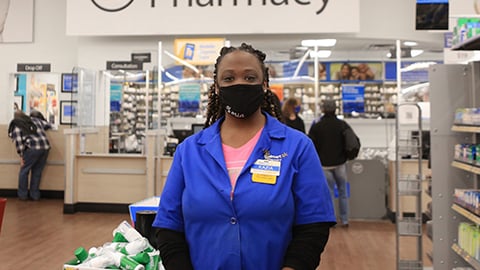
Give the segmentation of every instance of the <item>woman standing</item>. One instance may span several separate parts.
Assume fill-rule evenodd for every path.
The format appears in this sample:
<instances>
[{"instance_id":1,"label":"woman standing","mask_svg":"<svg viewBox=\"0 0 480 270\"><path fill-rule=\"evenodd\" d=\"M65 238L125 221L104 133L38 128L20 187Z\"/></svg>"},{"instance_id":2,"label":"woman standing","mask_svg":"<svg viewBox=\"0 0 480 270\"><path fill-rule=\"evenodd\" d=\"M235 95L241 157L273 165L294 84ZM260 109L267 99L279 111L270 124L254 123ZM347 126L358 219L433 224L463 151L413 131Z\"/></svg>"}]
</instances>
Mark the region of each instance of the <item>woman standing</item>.
<instances>
[{"instance_id":1,"label":"woman standing","mask_svg":"<svg viewBox=\"0 0 480 270\"><path fill-rule=\"evenodd\" d=\"M268 68L264 64L266 54L246 44L239 47L223 47L215 63L214 82L209 91L209 101L205 129L188 138L177 147L153 226L157 228L157 245L166 269L229 270L314 269L319 265L320 257L328 240L330 227L335 224L333 205L318 156L310 139L287 127L276 119L282 117L269 88Z\"/></svg>"},{"instance_id":2,"label":"woman standing","mask_svg":"<svg viewBox=\"0 0 480 270\"><path fill-rule=\"evenodd\" d=\"M282 107L282 112L284 119L285 124L304 133L305 133L305 125L303 120L298 114L300 111L300 105L298 104L298 100L295 98L288 98L284 103Z\"/></svg>"}]
</instances>

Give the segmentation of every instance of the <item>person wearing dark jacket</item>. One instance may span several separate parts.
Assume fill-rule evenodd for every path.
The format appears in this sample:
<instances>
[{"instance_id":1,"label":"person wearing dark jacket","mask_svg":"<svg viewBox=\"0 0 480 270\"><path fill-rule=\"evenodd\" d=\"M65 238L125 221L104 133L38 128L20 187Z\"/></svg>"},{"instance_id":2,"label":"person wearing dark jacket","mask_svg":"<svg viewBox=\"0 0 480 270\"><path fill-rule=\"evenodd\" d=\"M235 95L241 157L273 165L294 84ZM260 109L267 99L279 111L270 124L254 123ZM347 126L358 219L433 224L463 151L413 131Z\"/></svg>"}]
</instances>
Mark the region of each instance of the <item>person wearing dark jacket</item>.
<instances>
[{"instance_id":1,"label":"person wearing dark jacket","mask_svg":"<svg viewBox=\"0 0 480 270\"><path fill-rule=\"evenodd\" d=\"M305 133L305 127L303 119L298 115L298 114L300 110L300 105L298 104L298 100L295 98L288 98L284 103L282 107L282 114L286 125L293 128Z\"/></svg>"},{"instance_id":2,"label":"person wearing dark jacket","mask_svg":"<svg viewBox=\"0 0 480 270\"><path fill-rule=\"evenodd\" d=\"M33 200L39 200L41 196L39 188L42 173L47 161L49 150L51 147L45 131L52 127L45 119L41 113L33 110L30 117L18 109L15 113L14 119L10 122L8 130L8 135L15 144L17 152L21 159L21 166L19 174L19 181L17 194L20 200L27 200L29 197ZM30 186L28 186L28 177L31 172Z\"/></svg>"},{"instance_id":3,"label":"person wearing dark jacket","mask_svg":"<svg viewBox=\"0 0 480 270\"><path fill-rule=\"evenodd\" d=\"M308 133L314 144L322 165L325 176L326 176L332 198L334 201L334 187L337 186L338 192L340 219L340 224L344 227L348 227L349 222L348 219L349 211L347 191L347 181L346 164L347 158L345 152L345 146L343 132L350 126L344 121L336 117L336 104L334 100L325 100L322 105L322 109L323 115L318 122L312 125Z\"/></svg>"}]
</instances>

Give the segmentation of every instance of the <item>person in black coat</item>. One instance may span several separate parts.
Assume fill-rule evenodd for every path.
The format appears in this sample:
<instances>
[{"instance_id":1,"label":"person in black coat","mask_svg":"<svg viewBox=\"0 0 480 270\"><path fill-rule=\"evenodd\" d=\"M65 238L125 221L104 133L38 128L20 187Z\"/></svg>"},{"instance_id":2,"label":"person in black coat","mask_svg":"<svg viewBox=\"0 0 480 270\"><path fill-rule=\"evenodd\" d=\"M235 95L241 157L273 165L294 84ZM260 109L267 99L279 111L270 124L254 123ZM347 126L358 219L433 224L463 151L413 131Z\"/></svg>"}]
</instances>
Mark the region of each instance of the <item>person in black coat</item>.
<instances>
[{"instance_id":1,"label":"person in black coat","mask_svg":"<svg viewBox=\"0 0 480 270\"><path fill-rule=\"evenodd\" d=\"M314 144L322 165L331 192L332 200L335 198L334 192L335 186L337 186L339 203L339 216L340 220L339 224L344 227L348 227L349 222L348 218L349 214L347 187L347 180L346 165L347 159L343 132L350 127L345 121L337 118L336 113L336 104L334 100L325 100L322 105L322 109L323 115L318 122L312 125L308 133Z\"/></svg>"}]
</instances>

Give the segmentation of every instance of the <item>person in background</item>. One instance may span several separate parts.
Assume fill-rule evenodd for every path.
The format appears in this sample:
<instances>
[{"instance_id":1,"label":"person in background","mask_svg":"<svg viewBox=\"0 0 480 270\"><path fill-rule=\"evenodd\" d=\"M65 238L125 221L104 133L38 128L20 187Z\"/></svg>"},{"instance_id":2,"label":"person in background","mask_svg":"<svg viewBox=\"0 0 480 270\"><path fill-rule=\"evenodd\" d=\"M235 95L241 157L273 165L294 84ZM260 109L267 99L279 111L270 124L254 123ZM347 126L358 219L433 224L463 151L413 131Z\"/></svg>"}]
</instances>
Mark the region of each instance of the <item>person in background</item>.
<instances>
[{"instance_id":1,"label":"person in background","mask_svg":"<svg viewBox=\"0 0 480 270\"><path fill-rule=\"evenodd\" d=\"M319 80L326 80L327 76L327 74L326 65L323 63L319 63L318 68L318 74Z\"/></svg>"},{"instance_id":2,"label":"person in background","mask_svg":"<svg viewBox=\"0 0 480 270\"><path fill-rule=\"evenodd\" d=\"M299 103L297 99L292 97L284 101L282 108L282 112L285 124L304 133L305 133L305 125L303 120L298 114L300 111L300 107Z\"/></svg>"},{"instance_id":3,"label":"person in background","mask_svg":"<svg viewBox=\"0 0 480 270\"><path fill-rule=\"evenodd\" d=\"M351 65L347 63L343 63L340 70L336 73L336 80L350 80L351 76Z\"/></svg>"},{"instance_id":4,"label":"person in background","mask_svg":"<svg viewBox=\"0 0 480 270\"><path fill-rule=\"evenodd\" d=\"M359 71L358 67L352 67L351 70L351 76L350 80L364 80L362 76L360 75L362 75Z\"/></svg>"},{"instance_id":5,"label":"person in background","mask_svg":"<svg viewBox=\"0 0 480 270\"><path fill-rule=\"evenodd\" d=\"M209 100L205 125L205 129L185 139L176 150L153 225L156 231L155 246L159 249L165 269L200 270L225 269L233 270L314 269L319 265L320 257L328 241L330 227L335 224L333 205L322 169L312 141L305 135L300 134L280 122L281 113L272 98L274 94L269 90L269 74L264 62L266 54L244 43L237 47L223 47L216 61L214 72L214 81L208 92Z\"/></svg>"},{"instance_id":6,"label":"person in background","mask_svg":"<svg viewBox=\"0 0 480 270\"><path fill-rule=\"evenodd\" d=\"M8 130L8 135L14 142L18 153L21 158L21 165L19 175L19 182L17 194L20 200L28 200L28 198L37 201L41 198L39 187L43 170L46 164L49 152L51 147L45 131L51 129L51 125L46 121L44 117L39 111L33 110L29 116L17 109L14 116L14 119L10 122ZM30 186L28 177L31 173Z\"/></svg>"},{"instance_id":7,"label":"person in background","mask_svg":"<svg viewBox=\"0 0 480 270\"><path fill-rule=\"evenodd\" d=\"M360 63L358 66L358 71L359 69L360 77L359 75L360 80L373 80L375 79L375 75L371 68L366 64L364 63Z\"/></svg>"},{"instance_id":8,"label":"person in background","mask_svg":"<svg viewBox=\"0 0 480 270\"><path fill-rule=\"evenodd\" d=\"M327 179L333 201L334 199L334 187L337 186L339 203L340 221L342 227L348 227L349 223L349 209L347 191L347 175L346 166L347 158L345 152L345 147L343 131L350 126L344 121L336 117L336 104L334 100L324 100L322 107L323 115L318 122L312 125L308 133L314 144L322 165L324 173Z\"/></svg>"}]
</instances>

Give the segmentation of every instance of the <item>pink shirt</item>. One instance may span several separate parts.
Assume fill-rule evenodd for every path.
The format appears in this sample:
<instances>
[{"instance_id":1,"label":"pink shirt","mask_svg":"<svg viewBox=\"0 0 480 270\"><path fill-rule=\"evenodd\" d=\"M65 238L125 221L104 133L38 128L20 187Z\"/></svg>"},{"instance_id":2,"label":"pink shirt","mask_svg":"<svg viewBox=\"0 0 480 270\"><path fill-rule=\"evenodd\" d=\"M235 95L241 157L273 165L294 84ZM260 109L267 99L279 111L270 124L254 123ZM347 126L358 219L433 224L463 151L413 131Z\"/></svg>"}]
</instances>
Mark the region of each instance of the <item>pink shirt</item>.
<instances>
[{"instance_id":1,"label":"pink shirt","mask_svg":"<svg viewBox=\"0 0 480 270\"><path fill-rule=\"evenodd\" d=\"M235 186L237 178L244 166L255 146L258 140L263 129L263 126L249 141L242 146L238 148L234 148L229 146L222 143L222 147L226 164L227 170L229 174L232 187L232 191Z\"/></svg>"}]
</instances>

